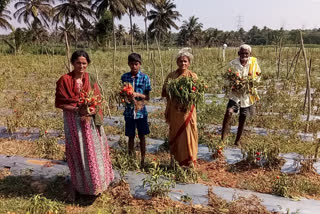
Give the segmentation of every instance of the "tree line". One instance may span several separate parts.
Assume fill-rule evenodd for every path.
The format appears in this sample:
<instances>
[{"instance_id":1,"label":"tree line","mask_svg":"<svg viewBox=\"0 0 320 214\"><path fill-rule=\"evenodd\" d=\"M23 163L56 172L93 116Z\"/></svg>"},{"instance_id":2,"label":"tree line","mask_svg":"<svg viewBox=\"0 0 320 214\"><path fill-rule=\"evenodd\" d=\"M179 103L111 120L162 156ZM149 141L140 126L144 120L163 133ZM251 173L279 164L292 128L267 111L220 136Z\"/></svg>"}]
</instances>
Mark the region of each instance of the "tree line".
<instances>
[{"instance_id":1,"label":"tree line","mask_svg":"<svg viewBox=\"0 0 320 214\"><path fill-rule=\"evenodd\" d=\"M72 45L76 48L83 46L111 48L111 45L116 50L117 45L130 45L132 52L136 45L144 46L148 51L150 43L163 46L187 46L210 47L220 46L225 43L231 46L237 46L242 43L247 43L253 45L271 45L283 42L287 44L295 44L299 39L298 30L285 30L282 28L278 30L274 30L267 27L260 29L254 25L248 32L241 28L235 31L224 31L214 28L203 29L203 25L196 16L192 16L182 22L181 27L175 23L180 20L181 14L176 10L176 6L172 0L60 0L2 0L0 3L0 28L12 31L8 36L2 36L3 41L11 47L14 52L19 52L24 43L42 44L57 42L64 43L69 46ZM310 44L320 44L320 29L313 29L311 30L304 30L305 43ZM128 33L123 25L115 25L115 19L120 19L125 15L129 15L130 29ZM134 22L134 16L143 16L145 24L143 31ZM25 23L26 28L15 28L11 24L12 19L11 14L19 23ZM12 1L15 11L10 11L6 8ZM177 32L175 33L171 32L174 28Z\"/></svg>"}]
</instances>

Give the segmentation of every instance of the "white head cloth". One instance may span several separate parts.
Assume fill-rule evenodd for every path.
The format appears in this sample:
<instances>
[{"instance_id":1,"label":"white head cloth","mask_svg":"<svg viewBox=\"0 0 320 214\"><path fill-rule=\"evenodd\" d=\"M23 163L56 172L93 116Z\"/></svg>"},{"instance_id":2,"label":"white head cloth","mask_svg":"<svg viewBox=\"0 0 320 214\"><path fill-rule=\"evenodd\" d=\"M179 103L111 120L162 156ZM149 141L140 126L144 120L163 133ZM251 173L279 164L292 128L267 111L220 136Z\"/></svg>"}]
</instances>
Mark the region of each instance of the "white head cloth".
<instances>
[{"instance_id":1,"label":"white head cloth","mask_svg":"<svg viewBox=\"0 0 320 214\"><path fill-rule=\"evenodd\" d=\"M239 48L239 52L241 49L248 50L251 54L251 50L253 50L250 48L252 47L246 44L242 44Z\"/></svg>"},{"instance_id":2,"label":"white head cloth","mask_svg":"<svg viewBox=\"0 0 320 214\"><path fill-rule=\"evenodd\" d=\"M191 54L192 50L191 48L187 47L185 48L180 49L176 57L176 59L180 59L178 58L185 56L189 58L189 61L192 61L193 59L193 55Z\"/></svg>"}]
</instances>

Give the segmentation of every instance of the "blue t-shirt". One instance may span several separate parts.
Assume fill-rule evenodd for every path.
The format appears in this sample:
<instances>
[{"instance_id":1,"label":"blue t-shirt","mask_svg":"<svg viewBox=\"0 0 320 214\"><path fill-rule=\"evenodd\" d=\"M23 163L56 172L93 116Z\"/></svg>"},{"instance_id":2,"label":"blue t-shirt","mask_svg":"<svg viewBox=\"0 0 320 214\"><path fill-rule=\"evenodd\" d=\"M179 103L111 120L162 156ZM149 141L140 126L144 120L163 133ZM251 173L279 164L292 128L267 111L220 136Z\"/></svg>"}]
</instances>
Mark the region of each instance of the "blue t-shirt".
<instances>
[{"instance_id":1,"label":"blue t-shirt","mask_svg":"<svg viewBox=\"0 0 320 214\"><path fill-rule=\"evenodd\" d=\"M146 74L142 73L139 69L139 71L135 77L132 76L131 72L128 72L122 75L121 78L122 83L129 82L134 88L134 92L144 94L147 92L151 91L151 86L149 77ZM134 106L130 104L126 104L125 110L123 114L125 118L134 118ZM135 119L137 119L147 117L148 114L145 105L142 109L137 111ZM136 98L137 101L140 98Z\"/></svg>"}]
</instances>

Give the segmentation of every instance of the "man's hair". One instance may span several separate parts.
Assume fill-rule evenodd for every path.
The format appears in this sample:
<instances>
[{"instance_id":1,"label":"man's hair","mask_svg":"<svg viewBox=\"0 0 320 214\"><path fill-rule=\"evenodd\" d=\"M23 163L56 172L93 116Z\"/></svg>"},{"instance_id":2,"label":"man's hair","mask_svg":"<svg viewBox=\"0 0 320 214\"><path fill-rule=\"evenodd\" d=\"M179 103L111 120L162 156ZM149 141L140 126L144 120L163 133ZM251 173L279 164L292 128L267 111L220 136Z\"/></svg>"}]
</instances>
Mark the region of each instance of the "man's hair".
<instances>
[{"instance_id":1,"label":"man's hair","mask_svg":"<svg viewBox=\"0 0 320 214\"><path fill-rule=\"evenodd\" d=\"M140 54L136 53L131 53L128 57L128 63L133 62L139 62L141 64L142 61L141 56Z\"/></svg>"},{"instance_id":2,"label":"man's hair","mask_svg":"<svg viewBox=\"0 0 320 214\"><path fill-rule=\"evenodd\" d=\"M247 50L251 53L252 48L251 47L251 46L246 44L242 44L239 48L239 52L241 49Z\"/></svg>"}]
</instances>

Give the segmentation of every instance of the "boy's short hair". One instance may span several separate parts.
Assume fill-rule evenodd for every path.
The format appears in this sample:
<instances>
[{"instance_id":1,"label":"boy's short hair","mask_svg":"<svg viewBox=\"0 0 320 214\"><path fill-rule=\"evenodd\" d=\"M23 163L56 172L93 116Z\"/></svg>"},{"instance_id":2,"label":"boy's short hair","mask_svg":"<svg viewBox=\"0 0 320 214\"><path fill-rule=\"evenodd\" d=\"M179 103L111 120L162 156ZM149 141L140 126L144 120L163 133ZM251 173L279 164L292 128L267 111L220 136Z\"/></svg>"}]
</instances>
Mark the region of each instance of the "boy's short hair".
<instances>
[{"instance_id":1,"label":"boy's short hair","mask_svg":"<svg viewBox=\"0 0 320 214\"><path fill-rule=\"evenodd\" d=\"M141 55L137 53L131 53L128 57L128 62L139 62L141 65L142 58L141 60Z\"/></svg>"}]
</instances>

